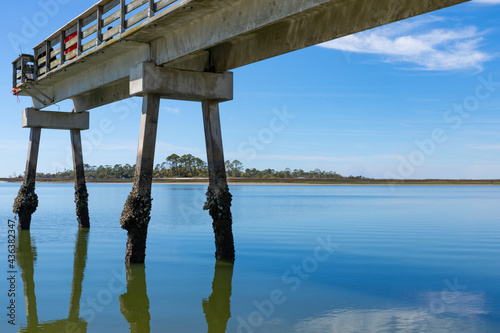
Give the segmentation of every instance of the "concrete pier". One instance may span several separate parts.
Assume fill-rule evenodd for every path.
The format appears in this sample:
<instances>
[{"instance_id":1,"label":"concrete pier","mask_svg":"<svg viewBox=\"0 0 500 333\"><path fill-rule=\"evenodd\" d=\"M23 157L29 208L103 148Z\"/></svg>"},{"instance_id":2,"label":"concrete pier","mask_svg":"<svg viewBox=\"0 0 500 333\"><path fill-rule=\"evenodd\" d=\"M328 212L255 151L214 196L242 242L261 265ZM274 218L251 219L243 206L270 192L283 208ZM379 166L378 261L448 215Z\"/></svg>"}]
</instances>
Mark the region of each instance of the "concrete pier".
<instances>
[{"instance_id":1,"label":"concrete pier","mask_svg":"<svg viewBox=\"0 0 500 333\"><path fill-rule=\"evenodd\" d=\"M13 212L18 215L19 219L18 224L18 228L24 230L28 230L30 226L32 214L35 212L38 205L38 198L35 192L35 188L36 172L41 132L41 128L35 127L31 129L25 175L25 179L18 193L13 206Z\"/></svg>"},{"instance_id":2,"label":"concrete pier","mask_svg":"<svg viewBox=\"0 0 500 333\"><path fill-rule=\"evenodd\" d=\"M79 228L89 228L90 226L88 204L88 194L85 179L84 167L83 160L81 138L80 129L71 129L70 131L73 160L75 180L75 197L76 211Z\"/></svg>"},{"instance_id":3,"label":"concrete pier","mask_svg":"<svg viewBox=\"0 0 500 333\"><path fill-rule=\"evenodd\" d=\"M160 99L159 95L153 94L149 94L143 97L143 105L140 128L136 165L134 183L133 188L125 204L120 221L122 228L128 231L128 237L126 253L126 263L144 263L145 255L147 232L150 216L152 198L151 197L151 190L154 162L154 157L156 138L159 107Z\"/></svg>"},{"instance_id":4,"label":"concrete pier","mask_svg":"<svg viewBox=\"0 0 500 333\"><path fill-rule=\"evenodd\" d=\"M209 173L209 184L207 192L207 199L203 208L209 211L210 215L213 219L213 228L215 236L215 245L216 249L215 254L216 259L228 260L231 261L235 259L234 243L232 229L232 217L230 209L232 198L227 183L222 141L219 112L219 103L212 100L202 101L203 117L207 154L207 158Z\"/></svg>"},{"instance_id":5,"label":"concrete pier","mask_svg":"<svg viewBox=\"0 0 500 333\"><path fill-rule=\"evenodd\" d=\"M35 46L33 54L22 54L12 64L12 86L15 95L32 97L32 107L23 111L23 127L31 127L31 132L25 180L14 203L13 211L19 215L19 229L29 229L32 215L39 203L35 190L36 165L41 128L62 129L71 130L71 136L75 173L75 201L79 227L89 228L87 193L84 175L80 131L89 128L89 114L85 111L135 96L144 98L134 186L127 200L120 219L122 228L128 231L126 263L144 263L146 240L151 207L151 185L159 103L161 98L202 102L210 182L204 207L212 215L217 259L234 260L234 244L232 231L231 196L226 181L218 103L233 99L233 76L230 70L355 33L465 2L470 0L442 0L424 1L402 0L285 0L222 0L210 1L188 0L100 0ZM73 100L75 112L39 111L64 100Z\"/></svg>"}]
</instances>

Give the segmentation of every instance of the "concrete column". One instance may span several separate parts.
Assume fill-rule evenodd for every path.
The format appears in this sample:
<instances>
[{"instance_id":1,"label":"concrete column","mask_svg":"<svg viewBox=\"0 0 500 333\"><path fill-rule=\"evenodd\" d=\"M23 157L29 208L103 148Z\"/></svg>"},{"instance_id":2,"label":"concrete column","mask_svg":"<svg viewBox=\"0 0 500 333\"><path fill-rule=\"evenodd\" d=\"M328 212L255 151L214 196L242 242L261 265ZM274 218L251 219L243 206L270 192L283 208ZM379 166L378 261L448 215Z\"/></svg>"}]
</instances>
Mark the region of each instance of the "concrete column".
<instances>
[{"instance_id":1,"label":"concrete column","mask_svg":"<svg viewBox=\"0 0 500 333\"><path fill-rule=\"evenodd\" d=\"M26 230L30 228L31 216L35 212L38 205L38 198L35 192L35 187L36 171L39 148L39 145L41 133L41 128L31 128L30 137L25 175L25 179L18 193L13 206L13 212L18 215L19 219L18 226L19 229Z\"/></svg>"},{"instance_id":2,"label":"concrete column","mask_svg":"<svg viewBox=\"0 0 500 333\"><path fill-rule=\"evenodd\" d=\"M202 101L203 116L207 153L207 158L209 173L209 184L207 194L207 199L204 206L204 210L208 210L213 220L213 226L215 237L215 242L216 250L215 255L216 259L234 260L235 254L232 227L232 217L230 209L232 198L228 188L227 183L220 123L218 102L212 100Z\"/></svg>"},{"instance_id":3,"label":"concrete column","mask_svg":"<svg viewBox=\"0 0 500 333\"><path fill-rule=\"evenodd\" d=\"M126 253L126 263L143 263L145 259L145 255L147 232L148 224L150 220L151 202L151 188L153 172L158 115L160 99L159 95L153 94L149 94L143 97L143 105L140 128L134 183L133 188L125 204L120 221L122 228L128 231L128 237Z\"/></svg>"},{"instance_id":4,"label":"concrete column","mask_svg":"<svg viewBox=\"0 0 500 333\"><path fill-rule=\"evenodd\" d=\"M71 129L70 132L72 149L75 180L75 198L77 219L79 224L79 228L89 228L90 226L89 220L88 199L88 194L86 186L82 150L80 129Z\"/></svg>"}]
</instances>

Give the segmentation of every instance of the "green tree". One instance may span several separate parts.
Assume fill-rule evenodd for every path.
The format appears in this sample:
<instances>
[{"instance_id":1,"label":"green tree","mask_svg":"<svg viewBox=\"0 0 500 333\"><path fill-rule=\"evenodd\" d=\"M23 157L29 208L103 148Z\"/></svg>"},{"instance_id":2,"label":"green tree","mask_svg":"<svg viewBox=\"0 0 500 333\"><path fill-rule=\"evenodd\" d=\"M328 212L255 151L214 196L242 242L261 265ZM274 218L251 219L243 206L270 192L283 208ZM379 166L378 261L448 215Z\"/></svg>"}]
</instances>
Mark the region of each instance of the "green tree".
<instances>
[{"instance_id":1,"label":"green tree","mask_svg":"<svg viewBox=\"0 0 500 333\"><path fill-rule=\"evenodd\" d=\"M233 170L233 177L240 177L243 171L243 165L239 160L235 160L232 162Z\"/></svg>"},{"instance_id":2,"label":"green tree","mask_svg":"<svg viewBox=\"0 0 500 333\"><path fill-rule=\"evenodd\" d=\"M176 154L172 154L166 158L166 162L167 162L171 171L171 172L174 176L178 176L178 166L180 157Z\"/></svg>"},{"instance_id":3,"label":"green tree","mask_svg":"<svg viewBox=\"0 0 500 333\"><path fill-rule=\"evenodd\" d=\"M193 155L189 154L185 154L180 157L178 162L179 164L179 175L183 177L193 177L193 165L195 157Z\"/></svg>"}]
</instances>

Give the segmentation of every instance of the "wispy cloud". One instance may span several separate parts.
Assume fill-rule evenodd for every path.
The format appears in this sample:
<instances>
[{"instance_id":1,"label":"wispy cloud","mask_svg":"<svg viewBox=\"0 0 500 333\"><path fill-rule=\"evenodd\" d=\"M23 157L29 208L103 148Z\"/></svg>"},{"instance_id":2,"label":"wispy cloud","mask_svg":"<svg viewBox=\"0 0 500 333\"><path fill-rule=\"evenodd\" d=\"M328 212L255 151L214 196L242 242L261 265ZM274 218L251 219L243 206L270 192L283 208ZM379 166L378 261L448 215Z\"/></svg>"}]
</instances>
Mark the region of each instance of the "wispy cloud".
<instances>
[{"instance_id":1,"label":"wispy cloud","mask_svg":"<svg viewBox=\"0 0 500 333\"><path fill-rule=\"evenodd\" d=\"M259 155L254 158L260 160L268 160L291 161L300 161L323 162L336 162L359 163L370 162L376 161L397 160L399 157L399 155L393 154L380 154L364 156L365 155L353 156L347 156L337 157L333 156L313 155ZM228 153L227 155L234 158L244 159L248 157L247 155L235 153Z\"/></svg>"},{"instance_id":2,"label":"wispy cloud","mask_svg":"<svg viewBox=\"0 0 500 333\"><path fill-rule=\"evenodd\" d=\"M156 151L161 152L168 151L166 152L187 153L199 153L201 152L200 148L196 147L182 146L160 141L157 141L156 146ZM123 142L118 144L109 144L103 145L100 149L104 151L128 151L133 152L137 151L137 143L134 141L127 142Z\"/></svg>"},{"instance_id":3,"label":"wispy cloud","mask_svg":"<svg viewBox=\"0 0 500 333\"><path fill-rule=\"evenodd\" d=\"M257 155L254 159L263 160L279 160L281 161L285 160L290 161L303 161L326 162L337 162L341 161L348 162L363 161L364 159L363 157L355 156L338 157L324 156L315 156L293 155ZM237 158L244 159L248 157L248 155L235 153L233 154L229 153L228 156L231 156L231 158Z\"/></svg>"},{"instance_id":4,"label":"wispy cloud","mask_svg":"<svg viewBox=\"0 0 500 333\"><path fill-rule=\"evenodd\" d=\"M476 145L468 144L467 147L471 149L484 150L500 150L500 145Z\"/></svg>"},{"instance_id":5,"label":"wispy cloud","mask_svg":"<svg viewBox=\"0 0 500 333\"><path fill-rule=\"evenodd\" d=\"M442 311L443 315L436 315L429 307L388 309L358 309L336 310L328 312L316 317L310 317L299 322L295 327L295 332L375 332L386 331L387 327L404 327L406 331L413 331L465 332L473 330L471 323L476 320L477 316L490 313L486 308L486 298L483 293L461 292L446 292L429 292L423 295L430 302L422 304L438 304L443 307ZM453 295L443 301L443 295Z\"/></svg>"},{"instance_id":6,"label":"wispy cloud","mask_svg":"<svg viewBox=\"0 0 500 333\"><path fill-rule=\"evenodd\" d=\"M438 71L469 69L482 70L484 62L492 59L492 55L480 50L484 32L479 31L477 27L471 26L452 28L438 28L432 27L433 23L444 21L444 17L426 16L424 17L396 23L383 27L333 40L319 45L323 47L349 52L381 55L385 62L413 64L413 69L428 70L440 70Z\"/></svg>"},{"instance_id":7,"label":"wispy cloud","mask_svg":"<svg viewBox=\"0 0 500 333\"><path fill-rule=\"evenodd\" d=\"M477 3L490 4L500 4L500 0L473 0L473 2Z\"/></svg>"},{"instance_id":8,"label":"wispy cloud","mask_svg":"<svg viewBox=\"0 0 500 333\"><path fill-rule=\"evenodd\" d=\"M180 108L177 107L173 108L175 107L170 107L165 106L165 107L161 108L168 112L175 114L179 114Z\"/></svg>"},{"instance_id":9,"label":"wispy cloud","mask_svg":"<svg viewBox=\"0 0 500 333\"><path fill-rule=\"evenodd\" d=\"M200 153L202 152L200 148L198 147L181 146L164 142L159 141L156 145L156 150L159 152L165 151L179 154L182 153L189 153L193 154Z\"/></svg>"},{"instance_id":10,"label":"wispy cloud","mask_svg":"<svg viewBox=\"0 0 500 333\"><path fill-rule=\"evenodd\" d=\"M27 140L0 140L0 151L5 152L17 151L22 150L27 150L28 144Z\"/></svg>"}]
</instances>

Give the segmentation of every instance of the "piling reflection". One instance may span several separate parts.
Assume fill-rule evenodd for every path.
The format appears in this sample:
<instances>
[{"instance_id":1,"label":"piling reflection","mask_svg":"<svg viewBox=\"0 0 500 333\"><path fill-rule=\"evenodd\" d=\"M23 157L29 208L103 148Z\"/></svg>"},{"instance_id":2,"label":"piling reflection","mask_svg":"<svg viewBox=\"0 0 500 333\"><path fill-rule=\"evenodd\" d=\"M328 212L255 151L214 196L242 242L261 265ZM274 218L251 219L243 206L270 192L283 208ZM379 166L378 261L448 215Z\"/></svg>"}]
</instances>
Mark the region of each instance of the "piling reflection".
<instances>
[{"instance_id":1,"label":"piling reflection","mask_svg":"<svg viewBox=\"0 0 500 333\"><path fill-rule=\"evenodd\" d=\"M230 307L230 299L232 292L232 280L234 264L233 262L229 262L217 260L215 265L213 282L212 285L212 293L208 299L203 299L202 304L208 326L208 333L222 333L226 332L227 322L231 316Z\"/></svg>"},{"instance_id":2,"label":"piling reflection","mask_svg":"<svg viewBox=\"0 0 500 333\"><path fill-rule=\"evenodd\" d=\"M82 296L82 288L86 267L89 229L79 229L77 235L75 247L73 273L69 306L69 314L67 319L54 320L39 322L37 310L37 301L35 283L35 263L37 259L37 249L35 243L30 234L30 230L19 230L17 249L17 262L21 272L25 296L27 324L20 328L18 332L73 332L86 333L88 324L80 315L80 303ZM150 303L147 293L145 264L131 264L126 266L127 291L119 296L120 309L122 314L129 324L131 333L151 333ZM232 280L234 263L218 260L215 263L211 296L202 300L202 306L208 327L208 333L225 333L228 321L231 316L230 305L230 300L232 293Z\"/></svg>"},{"instance_id":3,"label":"piling reflection","mask_svg":"<svg viewBox=\"0 0 500 333\"><path fill-rule=\"evenodd\" d=\"M19 230L18 235L17 258L17 263L22 271L21 276L23 281L26 306L27 325L26 330L38 327L38 319L36 301L34 277L34 263L36 259L36 248L31 238L30 231L28 230Z\"/></svg>"},{"instance_id":4,"label":"piling reflection","mask_svg":"<svg viewBox=\"0 0 500 333\"><path fill-rule=\"evenodd\" d=\"M34 263L37 256L36 247L33 242L29 230L19 230L18 236L17 257L17 263L22 272L21 274L23 282L26 306L27 325L18 331L23 332L87 332L87 322L79 317L80 307L80 300L82 292L82 286L87 257L88 237L88 230L80 229L77 234L77 239L75 248L73 276L69 315L67 319L63 319L39 323L38 319L34 277Z\"/></svg>"},{"instance_id":5,"label":"piling reflection","mask_svg":"<svg viewBox=\"0 0 500 333\"><path fill-rule=\"evenodd\" d=\"M129 324L131 333L150 333L150 327L149 299L147 295L146 277L145 270L145 264L129 264L126 268L127 292L119 296L120 305L120 309L123 315Z\"/></svg>"}]
</instances>

